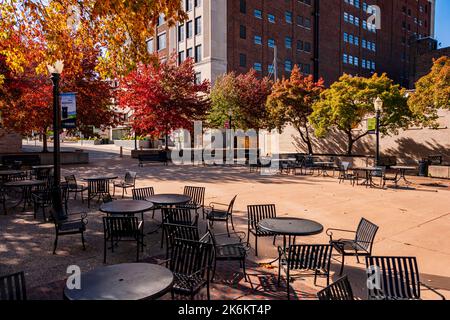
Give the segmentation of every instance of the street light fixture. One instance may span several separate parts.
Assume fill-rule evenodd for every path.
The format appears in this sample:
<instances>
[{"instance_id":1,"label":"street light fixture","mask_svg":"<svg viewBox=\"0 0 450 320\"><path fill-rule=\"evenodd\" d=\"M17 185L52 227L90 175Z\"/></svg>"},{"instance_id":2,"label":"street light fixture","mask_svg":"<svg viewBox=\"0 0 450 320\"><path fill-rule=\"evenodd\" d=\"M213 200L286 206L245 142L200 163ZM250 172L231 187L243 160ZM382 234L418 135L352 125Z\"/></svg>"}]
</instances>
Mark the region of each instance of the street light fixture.
<instances>
[{"instance_id":1,"label":"street light fixture","mask_svg":"<svg viewBox=\"0 0 450 320\"><path fill-rule=\"evenodd\" d=\"M54 214L55 214L61 217L63 214L62 202L60 185L61 175L60 148L60 141L59 139L61 127L61 115L59 87L60 77L64 67L64 64L62 60L58 60L52 65L47 65L48 70L51 75L51 78L53 85L53 142L54 146L53 149L54 171L53 176L54 174L53 193L52 191L53 199L53 204Z\"/></svg>"},{"instance_id":2,"label":"street light fixture","mask_svg":"<svg viewBox=\"0 0 450 320\"><path fill-rule=\"evenodd\" d=\"M380 162L380 120L381 114L383 110L383 100L379 97L377 97L374 102L374 105L376 113L376 166L379 166Z\"/></svg>"}]
</instances>

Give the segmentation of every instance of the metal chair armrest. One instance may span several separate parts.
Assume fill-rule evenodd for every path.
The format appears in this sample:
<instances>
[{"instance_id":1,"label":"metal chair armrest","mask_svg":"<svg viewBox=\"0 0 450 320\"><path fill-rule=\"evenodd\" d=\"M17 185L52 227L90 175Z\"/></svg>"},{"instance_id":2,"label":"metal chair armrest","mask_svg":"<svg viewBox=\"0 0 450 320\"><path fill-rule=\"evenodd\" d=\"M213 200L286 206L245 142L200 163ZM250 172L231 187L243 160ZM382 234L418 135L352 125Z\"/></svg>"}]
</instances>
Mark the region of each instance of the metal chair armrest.
<instances>
[{"instance_id":1,"label":"metal chair armrest","mask_svg":"<svg viewBox=\"0 0 450 320\"><path fill-rule=\"evenodd\" d=\"M443 300L446 300L445 296L444 296L435 289L422 282L419 283L437 295Z\"/></svg>"},{"instance_id":2,"label":"metal chair armrest","mask_svg":"<svg viewBox=\"0 0 450 320\"><path fill-rule=\"evenodd\" d=\"M330 241L333 241L333 233L332 231L346 232L349 233L356 233L356 231L352 230L339 229L333 228L328 228L326 231L326 236L327 234L330 238Z\"/></svg>"},{"instance_id":3,"label":"metal chair armrest","mask_svg":"<svg viewBox=\"0 0 450 320\"><path fill-rule=\"evenodd\" d=\"M209 207L214 209L214 205L222 206L227 207L229 206L229 204L225 204L216 202L210 202L208 206Z\"/></svg>"},{"instance_id":4,"label":"metal chair armrest","mask_svg":"<svg viewBox=\"0 0 450 320\"><path fill-rule=\"evenodd\" d=\"M238 232L230 232L229 234L232 235L237 235L241 243L245 238L246 240L246 234L245 232L241 232L237 231ZM229 233L220 233L218 234L214 234L216 237L221 236L228 236L228 234Z\"/></svg>"}]
</instances>

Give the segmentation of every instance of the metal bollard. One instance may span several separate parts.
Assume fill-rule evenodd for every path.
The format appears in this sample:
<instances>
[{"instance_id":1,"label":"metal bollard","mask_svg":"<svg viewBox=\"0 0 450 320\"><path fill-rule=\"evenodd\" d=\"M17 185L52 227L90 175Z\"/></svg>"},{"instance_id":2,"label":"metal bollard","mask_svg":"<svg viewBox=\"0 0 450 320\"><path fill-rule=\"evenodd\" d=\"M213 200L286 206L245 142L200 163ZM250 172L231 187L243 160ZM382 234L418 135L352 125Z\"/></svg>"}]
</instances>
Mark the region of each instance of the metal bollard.
<instances>
[{"instance_id":1,"label":"metal bollard","mask_svg":"<svg viewBox=\"0 0 450 320\"><path fill-rule=\"evenodd\" d=\"M120 146L120 158L124 157L123 156L123 148L124 147Z\"/></svg>"}]
</instances>

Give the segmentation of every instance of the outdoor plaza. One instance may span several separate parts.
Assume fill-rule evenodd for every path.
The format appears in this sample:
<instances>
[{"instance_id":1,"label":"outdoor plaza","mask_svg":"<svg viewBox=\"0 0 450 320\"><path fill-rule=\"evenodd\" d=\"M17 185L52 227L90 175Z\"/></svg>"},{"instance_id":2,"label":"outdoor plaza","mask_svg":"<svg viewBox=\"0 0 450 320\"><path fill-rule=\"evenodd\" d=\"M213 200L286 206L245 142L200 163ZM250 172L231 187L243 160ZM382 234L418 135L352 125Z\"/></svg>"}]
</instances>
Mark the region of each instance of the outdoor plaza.
<instances>
[{"instance_id":1,"label":"outdoor plaza","mask_svg":"<svg viewBox=\"0 0 450 320\"><path fill-rule=\"evenodd\" d=\"M398 168L390 179L376 168L353 170L337 159L333 161L315 160L316 166L309 166L288 158L273 175L261 175L258 168L246 166L139 165L138 160L100 149L92 153L90 164L62 166L62 198L69 214L67 221L51 215L51 199L46 198L45 186L49 179L44 166L32 169L10 168L1 171L6 211L0 215L0 269L2 275L23 272L16 278L25 281L24 286L8 284L0 295L8 294L14 288L26 295L26 299L125 299L268 300L307 300L341 298L364 300L369 299L438 299L450 297L450 211L450 181L416 176L416 169ZM81 291L68 287L73 270L80 270L83 284ZM370 288L367 280L381 272L381 287ZM345 230L357 231L356 235Z\"/></svg>"}]
</instances>

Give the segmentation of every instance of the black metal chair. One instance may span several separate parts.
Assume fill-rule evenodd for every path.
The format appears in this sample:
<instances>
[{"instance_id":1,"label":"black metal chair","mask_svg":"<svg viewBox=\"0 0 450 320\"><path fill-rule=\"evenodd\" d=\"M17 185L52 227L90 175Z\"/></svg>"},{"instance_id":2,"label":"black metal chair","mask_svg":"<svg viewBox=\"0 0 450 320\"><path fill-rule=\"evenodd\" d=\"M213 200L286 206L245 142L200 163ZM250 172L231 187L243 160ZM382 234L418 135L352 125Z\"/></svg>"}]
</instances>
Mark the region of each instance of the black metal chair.
<instances>
[{"instance_id":1,"label":"black metal chair","mask_svg":"<svg viewBox=\"0 0 450 320\"><path fill-rule=\"evenodd\" d=\"M139 221L137 217L123 216L116 216L112 217L111 216L107 217L103 217L104 235L104 263L106 263L107 246L108 240L111 245L111 251L114 252L115 245L119 242L126 241L131 242L136 242L136 261L139 261L139 253L140 249L143 253L144 247L144 242L143 221Z\"/></svg>"},{"instance_id":2,"label":"black metal chair","mask_svg":"<svg viewBox=\"0 0 450 320\"><path fill-rule=\"evenodd\" d=\"M210 230L208 230L207 234L199 240L208 242L212 244L214 249L214 264L212 273L211 277L211 281L213 281L215 276L216 271L217 261L239 261L242 268L245 282L248 282L247 278L246 269L246 261L247 253L250 248L248 244L242 241L246 238L245 232L235 232L231 233L238 236L239 242L231 243L224 243L222 244L217 242L217 237L229 235L225 233L223 234L215 234Z\"/></svg>"},{"instance_id":3,"label":"black metal chair","mask_svg":"<svg viewBox=\"0 0 450 320\"><path fill-rule=\"evenodd\" d=\"M162 229L161 248L163 248L164 243L164 239L166 236L166 224L174 224L198 227L198 220L199 214L195 211L193 215L194 210L190 207L185 207L180 206L173 208L162 208Z\"/></svg>"},{"instance_id":4,"label":"black metal chair","mask_svg":"<svg viewBox=\"0 0 450 320\"><path fill-rule=\"evenodd\" d=\"M314 284L316 284L317 276L319 274L326 276L328 286L329 284L331 257L333 247L328 244L324 245L320 244L314 244L312 245L292 245L285 249L280 247L278 248L279 254L278 285L280 285L281 277L281 269L284 269L286 274L287 294L288 299L290 299L290 283L292 275L291 274L292 271L308 271L306 270L314 271Z\"/></svg>"},{"instance_id":5,"label":"black metal chair","mask_svg":"<svg viewBox=\"0 0 450 320\"><path fill-rule=\"evenodd\" d=\"M132 192L133 200L144 200L149 197L154 195L154 188L152 187L146 187L142 188L136 188L132 189ZM154 204L152 211L153 211L152 218L154 218L155 212L158 208L159 209L161 208L155 205Z\"/></svg>"},{"instance_id":6,"label":"black metal chair","mask_svg":"<svg viewBox=\"0 0 450 320\"><path fill-rule=\"evenodd\" d=\"M258 225L259 221L266 219L275 218L277 217L276 210L276 206L273 204L269 204L265 205L247 205L248 219L248 226L247 241L249 244L250 238L250 234L253 234L255 238L255 255L258 256L258 237L274 237L274 245L275 243L276 235L270 232L265 231L260 229Z\"/></svg>"},{"instance_id":7,"label":"black metal chair","mask_svg":"<svg viewBox=\"0 0 450 320\"><path fill-rule=\"evenodd\" d=\"M340 271L340 275L342 275L344 267L344 261L346 256L356 256L358 263L360 262L359 259L360 256L370 256L372 252L373 242L379 227L366 219L362 218L360 222L356 231L347 230L341 229L332 229L334 228L327 229L326 233L330 238L330 243L342 256L342 262ZM355 239L343 239L343 238L336 240L333 239L333 231L345 232L350 233L355 233Z\"/></svg>"},{"instance_id":8,"label":"black metal chair","mask_svg":"<svg viewBox=\"0 0 450 320\"><path fill-rule=\"evenodd\" d=\"M399 171L390 169L385 168L387 167L382 167L381 172L381 187L384 188L385 188L387 182L392 182L396 188L398 187L398 183L399 179L398 180Z\"/></svg>"},{"instance_id":9,"label":"black metal chair","mask_svg":"<svg viewBox=\"0 0 450 320\"><path fill-rule=\"evenodd\" d=\"M421 300L421 285L433 292L443 300L446 298L434 289L421 282L416 257L392 257L370 256L366 258L366 268L368 276L368 296L369 300Z\"/></svg>"},{"instance_id":10,"label":"black metal chair","mask_svg":"<svg viewBox=\"0 0 450 320\"><path fill-rule=\"evenodd\" d=\"M86 230L86 226L88 222L87 217L87 213L81 213L80 218L76 219L72 219L67 215L67 211L59 214L53 211L52 212L52 218L54 222L56 234L54 243L53 254L56 254L56 251L59 237L69 235L79 234L81 235L83 250L86 250L85 246L85 242L84 233Z\"/></svg>"},{"instance_id":11,"label":"black metal chair","mask_svg":"<svg viewBox=\"0 0 450 320\"><path fill-rule=\"evenodd\" d=\"M79 194L80 192L82 203L84 203L84 201L83 192L88 191L88 187L84 185L80 184L78 184L76 179L75 175L68 175L70 176L65 176L65 180L68 187L69 197L70 195L70 193L74 193L74 199L76 200L78 192Z\"/></svg>"},{"instance_id":12,"label":"black metal chair","mask_svg":"<svg viewBox=\"0 0 450 320\"><path fill-rule=\"evenodd\" d=\"M0 301L23 301L27 300L27 296L25 278L24 272L19 272L14 274L3 276L0 277Z\"/></svg>"},{"instance_id":13,"label":"black metal chair","mask_svg":"<svg viewBox=\"0 0 450 320\"><path fill-rule=\"evenodd\" d=\"M317 293L318 299L322 301L350 301L355 300L354 297L352 288L347 276L344 276L332 284Z\"/></svg>"},{"instance_id":14,"label":"black metal chair","mask_svg":"<svg viewBox=\"0 0 450 320\"><path fill-rule=\"evenodd\" d=\"M122 198L124 198L124 196L127 192L128 187L129 188L135 188L135 185L137 173L131 171L127 171L123 180L116 182L113 183L113 197L115 194L115 189L118 188L122 188Z\"/></svg>"},{"instance_id":15,"label":"black metal chair","mask_svg":"<svg viewBox=\"0 0 450 320\"><path fill-rule=\"evenodd\" d=\"M231 221L232 230L235 230L233 220L233 209L234 205L237 195L233 197L233 198L228 205L220 203L214 202L210 203L207 209L206 208L206 213L207 225L209 224L210 227L213 227L214 222L219 221L225 222L228 235L230 235L229 228L229 221Z\"/></svg>"},{"instance_id":16,"label":"black metal chair","mask_svg":"<svg viewBox=\"0 0 450 320\"><path fill-rule=\"evenodd\" d=\"M205 196L205 187L185 186L184 188L184 192L183 194L191 197L192 198L191 202L185 205L186 206L190 206L196 210L197 211L201 210L203 219L205 218L205 206L204 202Z\"/></svg>"},{"instance_id":17,"label":"black metal chair","mask_svg":"<svg viewBox=\"0 0 450 320\"><path fill-rule=\"evenodd\" d=\"M90 208L90 203L93 198L98 197L98 202L104 196L110 194L109 181L108 179L99 179L97 180L89 180L88 183L88 208Z\"/></svg>"},{"instance_id":18,"label":"black metal chair","mask_svg":"<svg viewBox=\"0 0 450 320\"><path fill-rule=\"evenodd\" d=\"M207 291L207 299L210 300L210 273L212 258L212 246L208 243L190 240L176 239L171 254L171 258L167 263L169 269L174 273L174 282L171 293L172 293L172 299L175 299L175 293L190 296L191 300L193 300L196 294L205 287Z\"/></svg>"},{"instance_id":19,"label":"black metal chair","mask_svg":"<svg viewBox=\"0 0 450 320\"><path fill-rule=\"evenodd\" d=\"M338 176L339 182L340 183L345 182L345 180L349 180L353 186L354 184L355 186L355 182L357 182L359 176L356 174L352 172L350 172L351 168L351 163L349 162L342 162L339 167L338 171L339 173L339 178Z\"/></svg>"}]
</instances>

